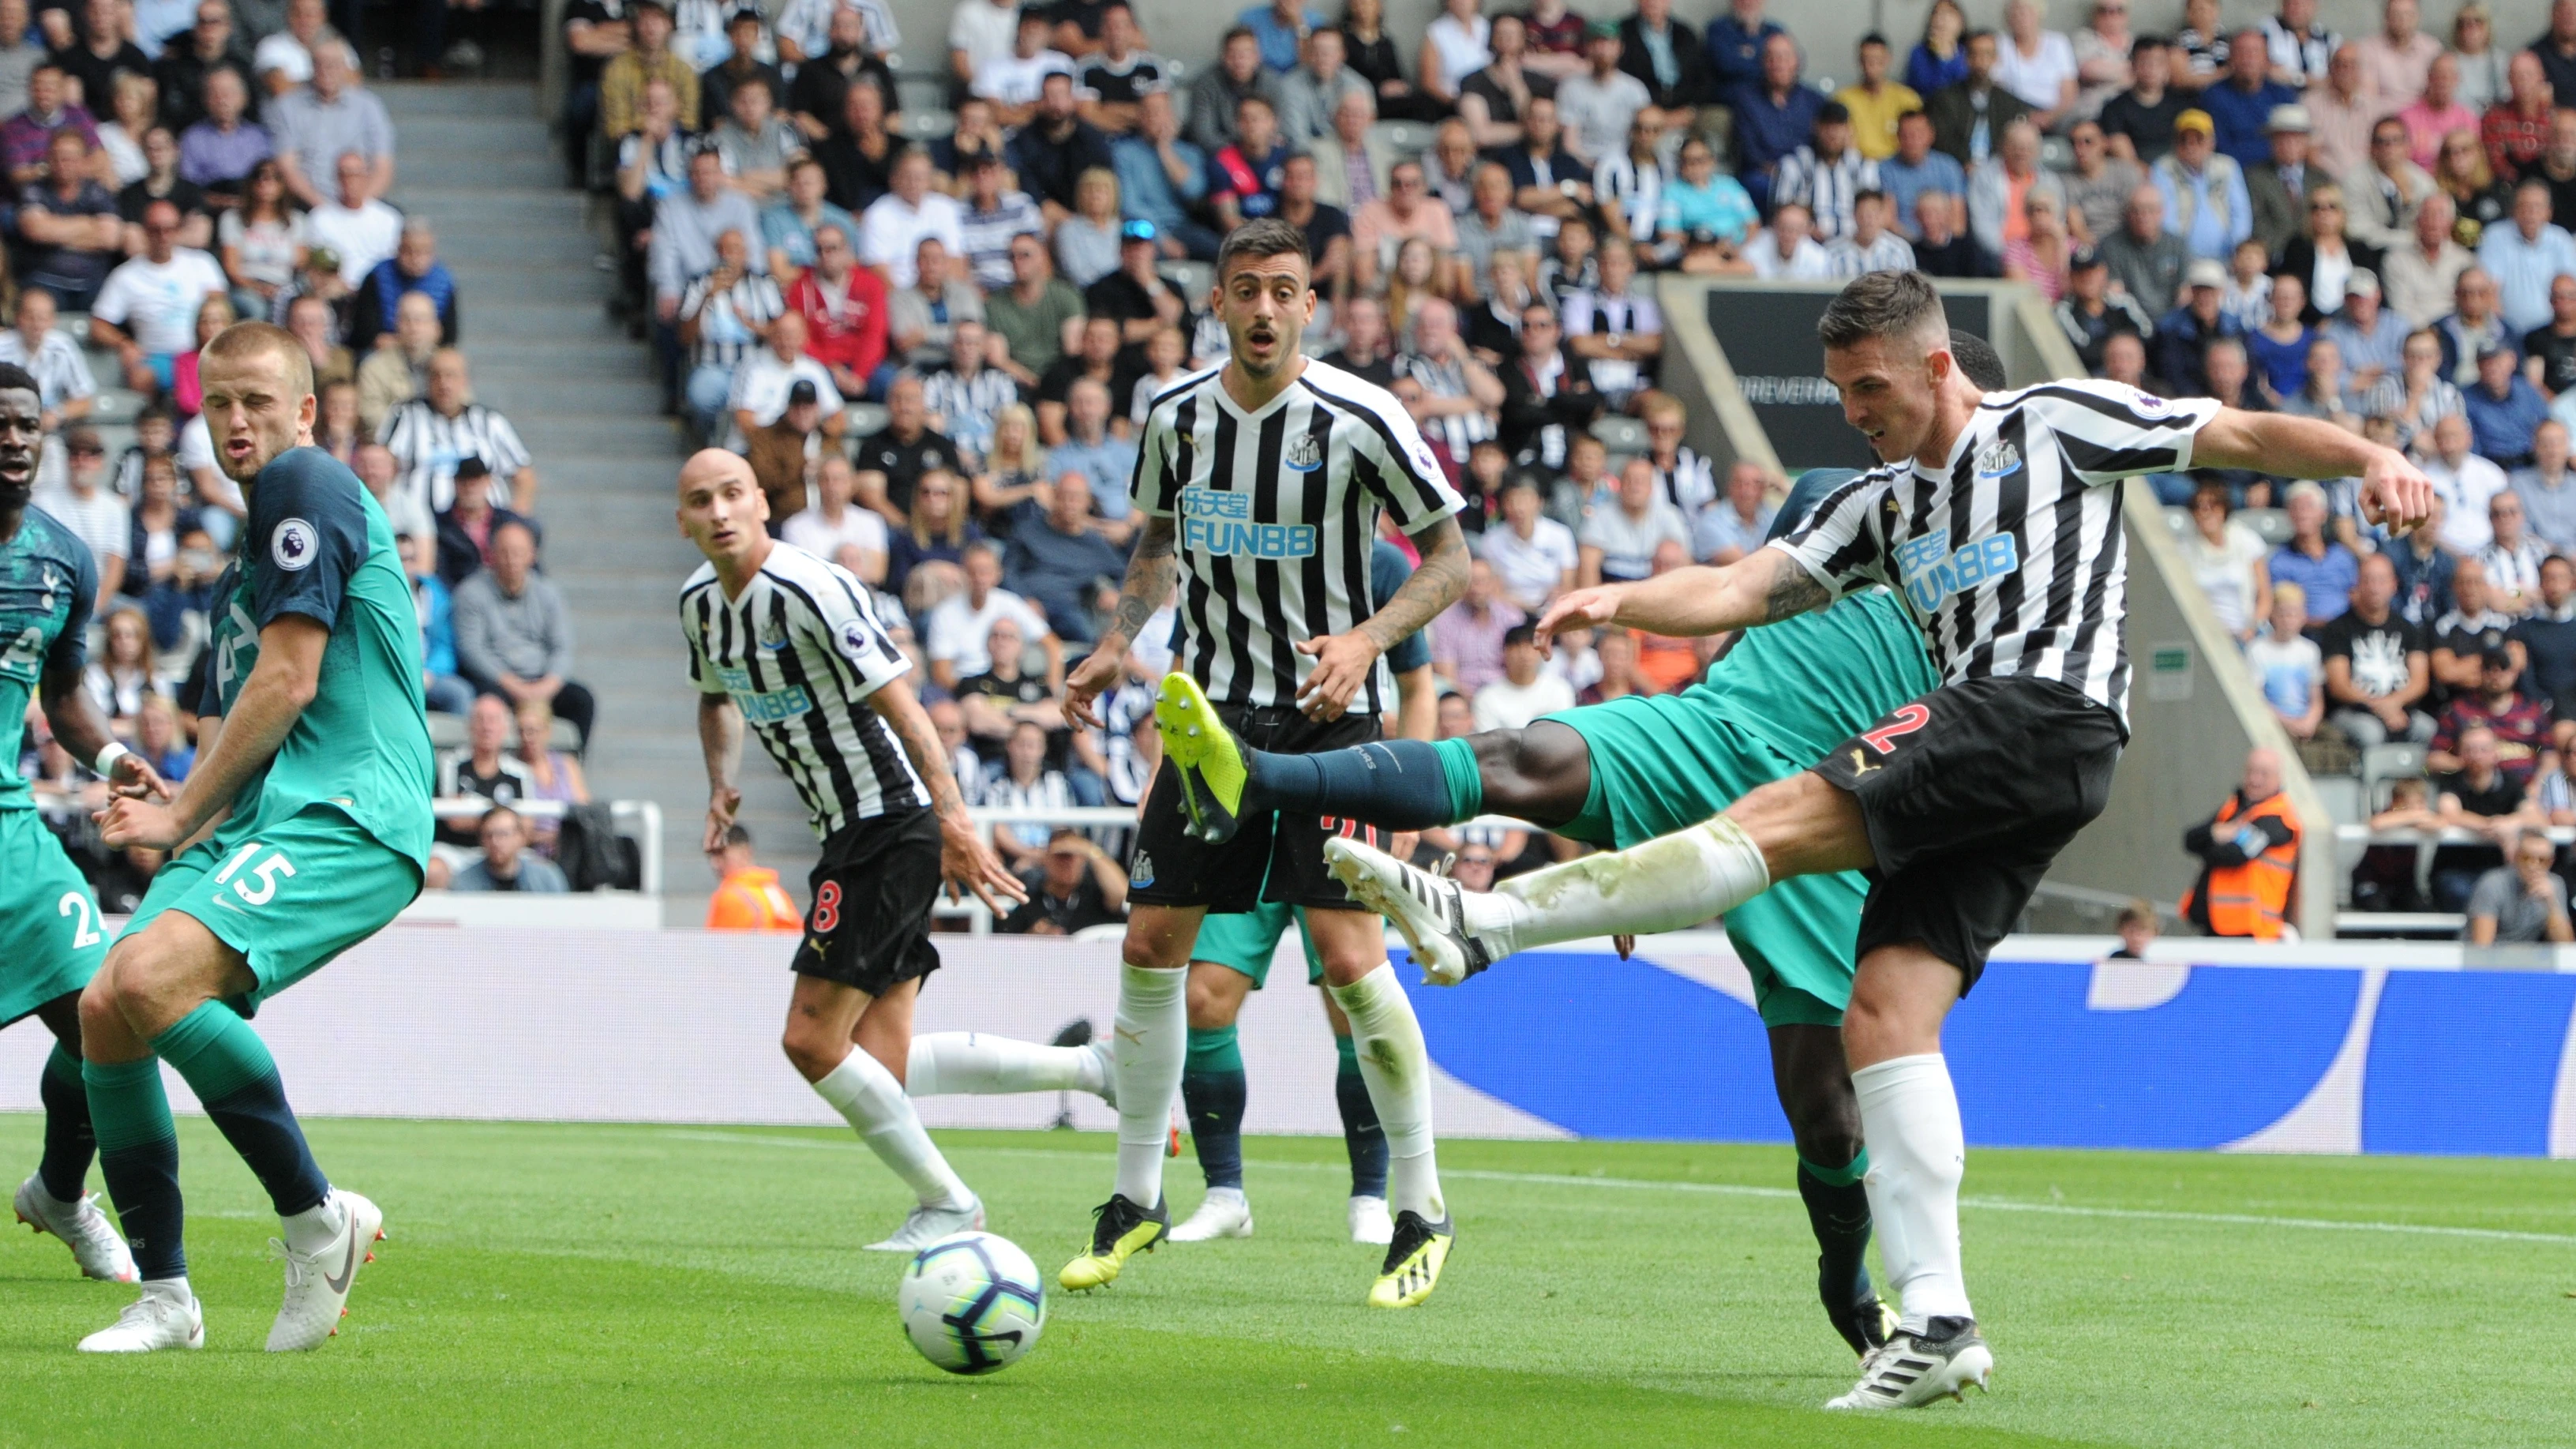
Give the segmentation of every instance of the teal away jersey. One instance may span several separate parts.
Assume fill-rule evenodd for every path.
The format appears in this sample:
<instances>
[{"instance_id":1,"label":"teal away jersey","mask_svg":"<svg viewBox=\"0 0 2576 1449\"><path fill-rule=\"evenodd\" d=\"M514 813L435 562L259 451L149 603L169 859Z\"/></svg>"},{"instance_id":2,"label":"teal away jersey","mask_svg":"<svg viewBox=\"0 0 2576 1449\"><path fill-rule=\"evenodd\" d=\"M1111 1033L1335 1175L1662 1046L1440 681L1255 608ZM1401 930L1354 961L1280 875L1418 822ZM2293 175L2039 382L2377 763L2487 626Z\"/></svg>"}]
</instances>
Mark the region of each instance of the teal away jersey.
<instances>
[{"instance_id":1,"label":"teal away jersey","mask_svg":"<svg viewBox=\"0 0 2576 1449\"><path fill-rule=\"evenodd\" d=\"M28 507L15 536L0 546L0 739L8 747L0 759L0 809L29 809L34 805L27 781L17 771L23 748L21 723L45 673L77 672L85 665L85 637L99 585L94 559L83 541L39 508Z\"/></svg>"},{"instance_id":2,"label":"teal away jersey","mask_svg":"<svg viewBox=\"0 0 2576 1449\"><path fill-rule=\"evenodd\" d=\"M239 551L217 590L210 648L214 651L201 711L227 715L258 659L260 630L285 613L305 616L330 628L317 691L266 770L247 785L233 804L233 819L280 819L318 801L335 805L384 845L425 865L432 834L433 771L420 674L421 642L413 596L385 514L347 467L315 447L287 451L262 470L249 490L249 518Z\"/></svg>"},{"instance_id":3,"label":"teal away jersey","mask_svg":"<svg viewBox=\"0 0 2576 1449\"><path fill-rule=\"evenodd\" d=\"M1899 598L1884 589L1852 594L1828 608L1748 631L1702 678L1683 691L1723 702L1722 716L1772 746L1786 758L1810 765L1902 704L1934 690L1940 682L1918 627Z\"/></svg>"}]
</instances>

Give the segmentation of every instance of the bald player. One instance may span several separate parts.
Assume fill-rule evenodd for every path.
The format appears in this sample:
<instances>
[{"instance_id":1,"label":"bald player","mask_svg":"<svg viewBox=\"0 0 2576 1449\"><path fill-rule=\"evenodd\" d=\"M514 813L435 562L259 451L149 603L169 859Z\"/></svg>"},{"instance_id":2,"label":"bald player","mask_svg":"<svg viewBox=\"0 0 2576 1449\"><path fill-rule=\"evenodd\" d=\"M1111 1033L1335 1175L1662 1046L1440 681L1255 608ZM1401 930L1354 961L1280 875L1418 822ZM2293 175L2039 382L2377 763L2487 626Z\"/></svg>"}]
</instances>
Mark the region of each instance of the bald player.
<instances>
[{"instance_id":1,"label":"bald player","mask_svg":"<svg viewBox=\"0 0 2576 1449\"><path fill-rule=\"evenodd\" d=\"M420 891L431 834L432 761L423 710L420 637L411 588L385 514L350 469L311 444L316 405L309 356L292 334L260 322L226 328L201 351L203 410L223 473L240 486L249 510L238 553L217 587L195 770L170 799L118 797L97 818L107 845L174 851L79 1001L84 1075L105 1180L130 1241L143 1291L114 1324L82 1340L83 1351L138 1352L202 1347L203 1319L186 1274L176 1136L159 1069L174 1068L268 1192L281 1221L286 1296L265 1345L272 1351L313 1350L335 1334L357 1271L383 1230L377 1205L329 1182L312 1158L269 1051L248 1022L262 1003L386 926Z\"/></svg>"}]
</instances>

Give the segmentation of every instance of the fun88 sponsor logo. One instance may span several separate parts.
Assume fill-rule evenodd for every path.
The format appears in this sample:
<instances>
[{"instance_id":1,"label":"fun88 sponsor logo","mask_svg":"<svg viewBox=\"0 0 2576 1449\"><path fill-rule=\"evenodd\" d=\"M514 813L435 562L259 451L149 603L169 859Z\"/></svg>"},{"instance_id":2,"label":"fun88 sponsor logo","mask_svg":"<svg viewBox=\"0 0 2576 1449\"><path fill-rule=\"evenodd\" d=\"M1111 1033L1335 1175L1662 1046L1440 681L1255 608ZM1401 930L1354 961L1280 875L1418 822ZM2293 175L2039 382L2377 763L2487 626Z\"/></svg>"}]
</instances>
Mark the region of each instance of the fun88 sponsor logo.
<instances>
[{"instance_id":1,"label":"fun88 sponsor logo","mask_svg":"<svg viewBox=\"0 0 2576 1449\"><path fill-rule=\"evenodd\" d=\"M1183 491L1181 543L1184 550L1274 560L1310 557L1317 552L1317 531L1313 525L1252 522L1250 495L1205 488L1190 488Z\"/></svg>"},{"instance_id":2,"label":"fun88 sponsor logo","mask_svg":"<svg viewBox=\"0 0 2576 1449\"><path fill-rule=\"evenodd\" d=\"M1935 529L1907 543L1898 550L1899 571L1909 600L1921 613L1932 614L1949 594L1969 590L2018 570L2019 566L2017 543L2011 534L1997 534L1974 540L1952 552L1947 529Z\"/></svg>"}]
</instances>

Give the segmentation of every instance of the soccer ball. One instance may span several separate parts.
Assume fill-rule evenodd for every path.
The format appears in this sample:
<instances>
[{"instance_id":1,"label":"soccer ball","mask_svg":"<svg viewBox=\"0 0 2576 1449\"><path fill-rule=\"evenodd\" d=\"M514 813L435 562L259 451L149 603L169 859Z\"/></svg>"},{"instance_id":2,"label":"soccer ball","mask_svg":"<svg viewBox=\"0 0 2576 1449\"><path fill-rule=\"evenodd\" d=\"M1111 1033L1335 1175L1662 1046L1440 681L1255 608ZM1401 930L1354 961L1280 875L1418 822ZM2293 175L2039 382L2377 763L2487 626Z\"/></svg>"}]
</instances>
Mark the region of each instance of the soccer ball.
<instances>
[{"instance_id":1,"label":"soccer ball","mask_svg":"<svg viewBox=\"0 0 2576 1449\"><path fill-rule=\"evenodd\" d=\"M899 1287L898 1306L907 1337L924 1357L943 1370L962 1375L985 1375L1009 1366L1034 1346L1044 1326L1046 1310L1042 1281L1032 1260L1012 1242L991 1233L969 1231L944 1238L920 1250L907 1267Z\"/></svg>"}]
</instances>

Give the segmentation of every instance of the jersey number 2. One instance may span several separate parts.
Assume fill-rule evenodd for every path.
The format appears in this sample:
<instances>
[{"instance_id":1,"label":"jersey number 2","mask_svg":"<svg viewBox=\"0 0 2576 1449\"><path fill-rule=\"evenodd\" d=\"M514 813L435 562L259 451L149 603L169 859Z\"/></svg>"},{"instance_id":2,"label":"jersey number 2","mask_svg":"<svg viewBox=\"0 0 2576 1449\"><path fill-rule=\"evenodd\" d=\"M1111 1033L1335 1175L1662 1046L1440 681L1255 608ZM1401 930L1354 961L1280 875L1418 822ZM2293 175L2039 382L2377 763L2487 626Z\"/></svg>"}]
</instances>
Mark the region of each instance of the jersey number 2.
<instances>
[{"instance_id":1,"label":"jersey number 2","mask_svg":"<svg viewBox=\"0 0 2576 1449\"><path fill-rule=\"evenodd\" d=\"M236 874L263 847L261 842L253 841L245 844L214 878L216 885L231 883L235 895L250 907L264 905L277 894L279 876L291 878L297 873L281 852L272 851L265 859L250 867L249 875L259 883L254 888L251 879L233 880Z\"/></svg>"},{"instance_id":2,"label":"jersey number 2","mask_svg":"<svg viewBox=\"0 0 2576 1449\"><path fill-rule=\"evenodd\" d=\"M82 892L65 892L58 902L58 916L76 917L73 943L74 949L84 949L98 944L103 938L94 925L94 919L89 901Z\"/></svg>"},{"instance_id":3,"label":"jersey number 2","mask_svg":"<svg viewBox=\"0 0 2576 1449\"><path fill-rule=\"evenodd\" d=\"M1908 703L1895 711L1887 723L1858 737L1875 752L1883 756L1891 752L1897 739L1920 730L1929 722L1930 712L1927 707L1918 703Z\"/></svg>"}]
</instances>

